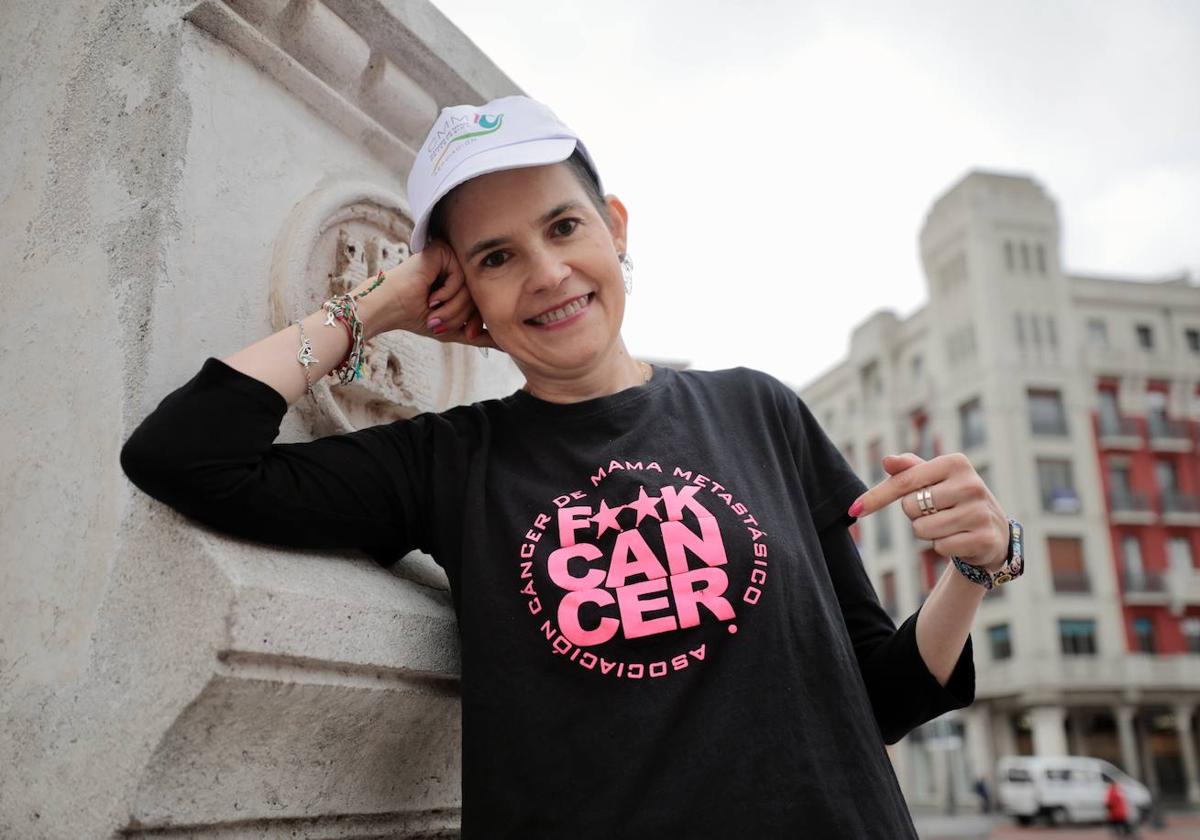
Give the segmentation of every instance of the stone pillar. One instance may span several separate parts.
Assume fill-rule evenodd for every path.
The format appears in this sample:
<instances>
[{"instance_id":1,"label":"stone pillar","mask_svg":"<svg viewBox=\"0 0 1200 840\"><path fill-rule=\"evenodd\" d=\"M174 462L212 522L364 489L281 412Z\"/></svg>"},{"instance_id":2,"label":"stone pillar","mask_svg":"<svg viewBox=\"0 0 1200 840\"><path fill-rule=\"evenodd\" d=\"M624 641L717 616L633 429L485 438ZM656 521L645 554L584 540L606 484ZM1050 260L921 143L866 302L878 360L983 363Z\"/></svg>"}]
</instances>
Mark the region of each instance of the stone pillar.
<instances>
[{"instance_id":1,"label":"stone pillar","mask_svg":"<svg viewBox=\"0 0 1200 840\"><path fill-rule=\"evenodd\" d=\"M208 356L219 359L282 329L327 299L408 258L412 224L405 184L416 150L444 104L479 103L520 90L428 0L378 2L11 0L0 3L0 70L6 119L1 135L0 240L11 282L5 283L5 359L5 484L0 552L0 836L34 840L115 837L451 836L459 828L461 746L458 633L446 576L430 557L380 558L386 568L359 551L310 551L230 538L169 508L132 486L119 461L122 443L163 398L197 374ZM325 377L282 418L279 443L297 443L510 393L522 380L508 356L394 330L367 341L361 380L331 388Z\"/></svg>"},{"instance_id":2,"label":"stone pillar","mask_svg":"<svg viewBox=\"0 0 1200 840\"><path fill-rule=\"evenodd\" d=\"M1187 801L1194 806L1200 805L1200 770L1197 765L1197 757L1191 718L1195 708L1195 704L1188 702L1176 703L1173 709L1176 727L1184 767Z\"/></svg>"},{"instance_id":3,"label":"stone pillar","mask_svg":"<svg viewBox=\"0 0 1200 840\"><path fill-rule=\"evenodd\" d=\"M1135 729L1138 733L1140 749L1139 756L1144 776L1143 781L1155 797L1159 796L1159 786L1156 767L1153 758L1153 746L1149 731L1147 717L1150 713L1148 709L1144 714L1138 715L1134 720Z\"/></svg>"},{"instance_id":4,"label":"stone pillar","mask_svg":"<svg viewBox=\"0 0 1200 840\"><path fill-rule=\"evenodd\" d=\"M1068 743L1070 755L1083 756L1089 755L1086 739L1085 726L1088 714L1080 708L1073 711L1067 710Z\"/></svg>"},{"instance_id":5,"label":"stone pillar","mask_svg":"<svg viewBox=\"0 0 1200 840\"><path fill-rule=\"evenodd\" d=\"M1004 756L1016 755L1017 751L1015 733L1010 712L1006 711L993 715L993 736L997 759Z\"/></svg>"},{"instance_id":6,"label":"stone pillar","mask_svg":"<svg viewBox=\"0 0 1200 840\"><path fill-rule=\"evenodd\" d=\"M1034 750L1035 755L1064 755L1068 753L1065 729L1065 707L1060 705L1035 707L1029 710L1031 720Z\"/></svg>"},{"instance_id":7,"label":"stone pillar","mask_svg":"<svg viewBox=\"0 0 1200 840\"><path fill-rule=\"evenodd\" d=\"M1122 758L1122 769L1130 775L1142 781L1141 763L1137 745L1136 728L1134 724L1136 716L1136 707L1128 705L1119 705L1114 708L1114 713L1116 718Z\"/></svg>"},{"instance_id":8,"label":"stone pillar","mask_svg":"<svg viewBox=\"0 0 1200 840\"><path fill-rule=\"evenodd\" d=\"M921 746L929 760L927 765L930 769L929 788L929 804L944 805L948 795L946 786L947 776L946 762L947 751L943 749L932 749L927 742Z\"/></svg>"},{"instance_id":9,"label":"stone pillar","mask_svg":"<svg viewBox=\"0 0 1200 840\"><path fill-rule=\"evenodd\" d=\"M992 745L993 718L990 705L977 703L963 711L966 730L966 755L971 774L970 784L981 776L987 780L990 789L995 790L994 775L996 759Z\"/></svg>"}]
</instances>

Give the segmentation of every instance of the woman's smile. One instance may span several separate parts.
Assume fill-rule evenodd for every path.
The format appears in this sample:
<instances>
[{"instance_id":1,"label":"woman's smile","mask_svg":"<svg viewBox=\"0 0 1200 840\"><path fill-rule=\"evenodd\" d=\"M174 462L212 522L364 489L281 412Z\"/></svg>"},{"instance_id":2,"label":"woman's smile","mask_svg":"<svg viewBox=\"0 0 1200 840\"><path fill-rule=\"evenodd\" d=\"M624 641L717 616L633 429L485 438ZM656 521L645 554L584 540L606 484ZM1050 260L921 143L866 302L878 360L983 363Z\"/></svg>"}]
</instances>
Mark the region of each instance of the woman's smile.
<instances>
[{"instance_id":1,"label":"woman's smile","mask_svg":"<svg viewBox=\"0 0 1200 840\"><path fill-rule=\"evenodd\" d=\"M571 324L578 322L589 308L596 292L590 292L571 300L560 306L546 311L532 318L526 319L525 323L542 329L550 330L559 329Z\"/></svg>"}]
</instances>

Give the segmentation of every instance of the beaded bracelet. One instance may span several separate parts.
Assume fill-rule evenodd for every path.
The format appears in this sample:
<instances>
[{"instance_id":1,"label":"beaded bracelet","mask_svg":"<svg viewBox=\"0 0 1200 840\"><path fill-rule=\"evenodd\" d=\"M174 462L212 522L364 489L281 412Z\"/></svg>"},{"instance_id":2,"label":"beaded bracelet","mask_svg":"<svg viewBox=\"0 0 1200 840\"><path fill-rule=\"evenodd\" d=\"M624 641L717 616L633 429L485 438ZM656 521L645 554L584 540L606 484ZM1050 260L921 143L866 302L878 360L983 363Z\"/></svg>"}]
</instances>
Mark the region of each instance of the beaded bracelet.
<instances>
[{"instance_id":1,"label":"beaded bracelet","mask_svg":"<svg viewBox=\"0 0 1200 840\"><path fill-rule=\"evenodd\" d=\"M328 313L323 325L332 326L339 322L346 328L351 344L349 354L330 372L337 375L339 383L344 385L362 377L362 362L364 354L364 325L358 314L355 301L362 298L380 285L385 278L385 270L380 270L373 283L362 291L354 294L347 293L327 299L321 306Z\"/></svg>"}]
</instances>

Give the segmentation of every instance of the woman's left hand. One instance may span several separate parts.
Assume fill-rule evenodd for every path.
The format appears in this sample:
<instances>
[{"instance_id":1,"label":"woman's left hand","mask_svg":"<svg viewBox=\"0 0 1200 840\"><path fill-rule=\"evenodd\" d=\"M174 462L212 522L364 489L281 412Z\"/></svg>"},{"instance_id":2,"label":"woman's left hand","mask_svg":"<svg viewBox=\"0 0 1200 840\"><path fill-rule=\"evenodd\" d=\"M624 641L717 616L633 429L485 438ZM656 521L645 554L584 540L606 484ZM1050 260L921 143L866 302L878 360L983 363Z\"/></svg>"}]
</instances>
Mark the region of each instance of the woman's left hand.
<instances>
[{"instance_id":1,"label":"woman's left hand","mask_svg":"<svg viewBox=\"0 0 1200 840\"><path fill-rule=\"evenodd\" d=\"M965 562L993 572L1002 566L1007 555L1009 539L1008 518L967 457L961 451L937 456L927 461L912 453L884 456L881 463L889 476L857 499L848 511L851 516L865 516L901 498L901 508L911 521L913 532L918 538L932 541L935 553L948 558L955 554ZM916 491L929 488L937 513L924 514L916 500Z\"/></svg>"}]
</instances>

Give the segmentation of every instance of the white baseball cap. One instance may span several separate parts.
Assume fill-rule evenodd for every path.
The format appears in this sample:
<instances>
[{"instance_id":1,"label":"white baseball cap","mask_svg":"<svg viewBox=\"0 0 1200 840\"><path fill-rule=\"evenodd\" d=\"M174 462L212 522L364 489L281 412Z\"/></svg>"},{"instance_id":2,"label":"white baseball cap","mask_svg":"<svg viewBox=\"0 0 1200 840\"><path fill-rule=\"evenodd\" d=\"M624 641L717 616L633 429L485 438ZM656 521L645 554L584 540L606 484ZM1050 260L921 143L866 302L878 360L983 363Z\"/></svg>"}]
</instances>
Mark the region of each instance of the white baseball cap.
<instances>
[{"instance_id":1,"label":"white baseball cap","mask_svg":"<svg viewBox=\"0 0 1200 840\"><path fill-rule=\"evenodd\" d=\"M577 149L600 186L600 178L595 165L580 138L545 105L526 96L514 95L495 99L481 106L461 105L443 108L416 156L407 181L408 197L415 222L410 244L410 252L417 253L425 247L430 214L435 204L456 186L476 176L505 169L552 164L565 160Z\"/></svg>"}]
</instances>

